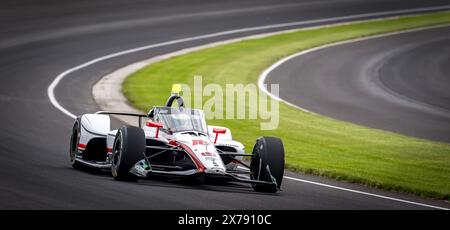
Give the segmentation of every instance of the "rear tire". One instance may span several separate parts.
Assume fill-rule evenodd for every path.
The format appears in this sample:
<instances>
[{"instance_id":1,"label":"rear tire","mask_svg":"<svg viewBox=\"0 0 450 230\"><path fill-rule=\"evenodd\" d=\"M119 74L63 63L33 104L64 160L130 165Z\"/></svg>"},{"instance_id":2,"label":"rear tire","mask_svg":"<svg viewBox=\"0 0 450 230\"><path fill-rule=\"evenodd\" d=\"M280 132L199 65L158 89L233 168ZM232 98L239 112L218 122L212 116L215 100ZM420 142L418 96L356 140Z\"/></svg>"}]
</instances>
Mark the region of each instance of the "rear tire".
<instances>
[{"instance_id":1,"label":"rear tire","mask_svg":"<svg viewBox=\"0 0 450 230\"><path fill-rule=\"evenodd\" d=\"M111 172L114 179L121 181L135 181L139 178L130 172L130 169L140 160L144 158L143 154L145 151L145 135L144 131L140 128L129 126L124 126L118 130L115 139L113 147L112 159L111 166Z\"/></svg>"},{"instance_id":2,"label":"rear tire","mask_svg":"<svg viewBox=\"0 0 450 230\"><path fill-rule=\"evenodd\" d=\"M250 166L251 174L251 179L256 180L268 182L274 182L277 184L271 185L252 184L253 190L260 192L267 192L274 193L278 191L281 185L284 173L284 147L281 139L273 137L260 137L256 142L252 154L253 154Z\"/></svg>"}]
</instances>

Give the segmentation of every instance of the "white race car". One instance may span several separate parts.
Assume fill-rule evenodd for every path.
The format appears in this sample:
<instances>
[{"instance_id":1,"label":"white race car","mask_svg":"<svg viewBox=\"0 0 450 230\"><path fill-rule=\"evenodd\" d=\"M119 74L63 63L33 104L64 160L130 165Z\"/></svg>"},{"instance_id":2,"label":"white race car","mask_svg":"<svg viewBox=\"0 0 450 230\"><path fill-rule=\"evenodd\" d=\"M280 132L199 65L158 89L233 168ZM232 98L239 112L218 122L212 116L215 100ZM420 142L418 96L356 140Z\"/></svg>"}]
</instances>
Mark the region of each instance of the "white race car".
<instances>
[{"instance_id":1,"label":"white race car","mask_svg":"<svg viewBox=\"0 0 450 230\"><path fill-rule=\"evenodd\" d=\"M250 183L255 191L268 192L277 192L280 188L284 172L284 149L282 141L278 138L272 137L261 137L256 140L252 153L245 153L243 144L232 139L230 129L223 127L206 125L203 110L184 108L184 101L180 94L181 90L181 85L174 85L170 96L165 106L155 106L149 111L148 115L99 111L94 114L87 114L77 117L74 124L70 144L70 162L74 168L87 167L92 167L100 169L110 169L113 177L117 180L126 181L134 181L154 175L163 175L173 177L184 177L201 181L205 178L221 178L227 180ZM117 130L111 130L110 115L135 116L139 119L138 126L123 126ZM242 159L246 156L251 158L250 165ZM176 99L178 107L171 107Z\"/></svg>"}]
</instances>

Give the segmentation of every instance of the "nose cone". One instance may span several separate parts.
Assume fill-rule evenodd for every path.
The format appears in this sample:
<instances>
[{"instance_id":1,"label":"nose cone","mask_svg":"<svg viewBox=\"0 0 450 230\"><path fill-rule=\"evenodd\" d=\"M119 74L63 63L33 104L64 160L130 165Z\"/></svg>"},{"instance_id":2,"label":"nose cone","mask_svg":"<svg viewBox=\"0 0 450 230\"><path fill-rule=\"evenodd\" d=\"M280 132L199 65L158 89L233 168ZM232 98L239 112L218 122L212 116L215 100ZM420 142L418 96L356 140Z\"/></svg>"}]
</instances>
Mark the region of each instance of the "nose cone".
<instances>
[{"instance_id":1,"label":"nose cone","mask_svg":"<svg viewBox=\"0 0 450 230\"><path fill-rule=\"evenodd\" d=\"M221 174L225 173L226 168L222 160L213 143L209 139L208 137L204 136L190 136L182 138L185 140L182 142L189 146L197 158L202 163L205 168L205 173L217 174Z\"/></svg>"},{"instance_id":2,"label":"nose cone","mask_svg":"<svg viewBox=\"0 0 450 230\"><path fill-rule=\"evenodd\" d=\"M206 173L221 174L225 173L225 169L226 170L222 160L219 154L210 152L203 152L201 153L202 157L202 162L204 162L205 167L205 171Z\"/></svg>"},{"instance_id":3,"label":"nose cone","mask_svg":"<svg viewBox=\"0 0 450 230\"><path fill-rule=\"evenodd\" d=\"M204 165L205 167L205 172L207 173L222 174L225 172L225 166L220 156L215 148L215 146L210 142L206 144L200 144L194 145L194 151L195 153Z\"/></svg>"}]
</instances>

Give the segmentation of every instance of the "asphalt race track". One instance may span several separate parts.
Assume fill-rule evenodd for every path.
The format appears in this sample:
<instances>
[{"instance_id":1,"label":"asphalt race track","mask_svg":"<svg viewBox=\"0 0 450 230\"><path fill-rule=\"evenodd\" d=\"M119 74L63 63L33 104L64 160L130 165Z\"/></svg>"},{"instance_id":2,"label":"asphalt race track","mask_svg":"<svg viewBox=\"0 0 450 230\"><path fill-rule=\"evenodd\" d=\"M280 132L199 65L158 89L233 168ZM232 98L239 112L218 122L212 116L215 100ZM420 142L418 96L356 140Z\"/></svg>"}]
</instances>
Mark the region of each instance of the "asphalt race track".
<instances>
[{"instance_id":1,"label":"asphalt race track","mask_svg":"<svg viewBox=\"0 0 450 230\"><path fill-rule=\"evenodd\" d=\"M443 5L450 5L450 1L415 1L411 0L365 1L300 1L250 0L214 1L202 0L180 1L176 4L168 1L120 1L116 0L44 1L1 1L0 6L0 167L0 208L7 209L108 209L112 208L129 209L420 209L433 208L393 199L400 199L449 208L448 204L438 201L427 200L407 195L383 191L311 176L287 173L291 177L352 189L352 191L284 178L281 192L274 194L255 193L248 185L231 184L227 186L217 185L189 185L162 180L147 180L136 183L123 183L114 181L110 175L73 170L69 164L68 149L73 119L59 111L51 104L47 95L48 86L58 74L72 67L101 56L136 47L177 39L234 29L367 13ZM56 99L67 109L75 114L95 111L99 109L92 99L91 86L102 76L121 66L146 58L187 47L244 35L286 29L290 27L232 34L170 45L109 59L75 72L62 80L55 90ZM365 193L354 193L354 189ZM307 23L301 26L315 25Z\"/></svg>"},{"instance_id":2,"label":"asphalt race track","mask_svg":"<svg viewBox=\"0 0 450 230\"><path fill-rule=\"evenodd\" d=\"M366 40L335 46L315 51L293 58L274 69L267 78L267 83L280 83L280 98L306 109L317 113L371 127L378 128L417 137L440 141L450 142L450 26L442 28L430 29ZM323 64L318 68L318 62Z\"/></svg>"}]
</instances>

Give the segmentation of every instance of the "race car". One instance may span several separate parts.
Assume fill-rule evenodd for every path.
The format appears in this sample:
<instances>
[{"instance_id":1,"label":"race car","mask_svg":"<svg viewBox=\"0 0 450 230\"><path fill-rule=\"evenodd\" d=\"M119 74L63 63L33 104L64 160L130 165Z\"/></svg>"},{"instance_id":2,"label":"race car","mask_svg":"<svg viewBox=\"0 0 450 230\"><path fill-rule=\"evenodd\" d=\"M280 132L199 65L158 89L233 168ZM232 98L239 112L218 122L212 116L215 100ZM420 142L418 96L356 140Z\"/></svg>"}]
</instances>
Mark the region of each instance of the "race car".
<instances>
[{"instance_id":1,"label":"race car","mask_svg":"<svg viewBox=\"0 0 450 230\"><path fill-rule=\"evenodd\" d=\"M255 191L273 193L280 190L284 172L284 148L281 139L274 137L261 137L256 140L252 153L245 153L243 144L232 139L231 131L225 127L207 125L203 110L186 108L181 94L182 90L181 85L175 84L165 106L154 106L147 115L141 114L99 111L93 114L85 114L77 117L73 126L70 144L70 163L76 169L88 167L109 170L115 179L121 181L134 181L156 175L194 179L201 182L205 179L219 179L248 183L252 186ZM137 126L125 125L116 130L111 130L111 122L110 115L131 116L137 117ZM177 105L173 106L175 100Z\"/></svg>"}]
</instances>

